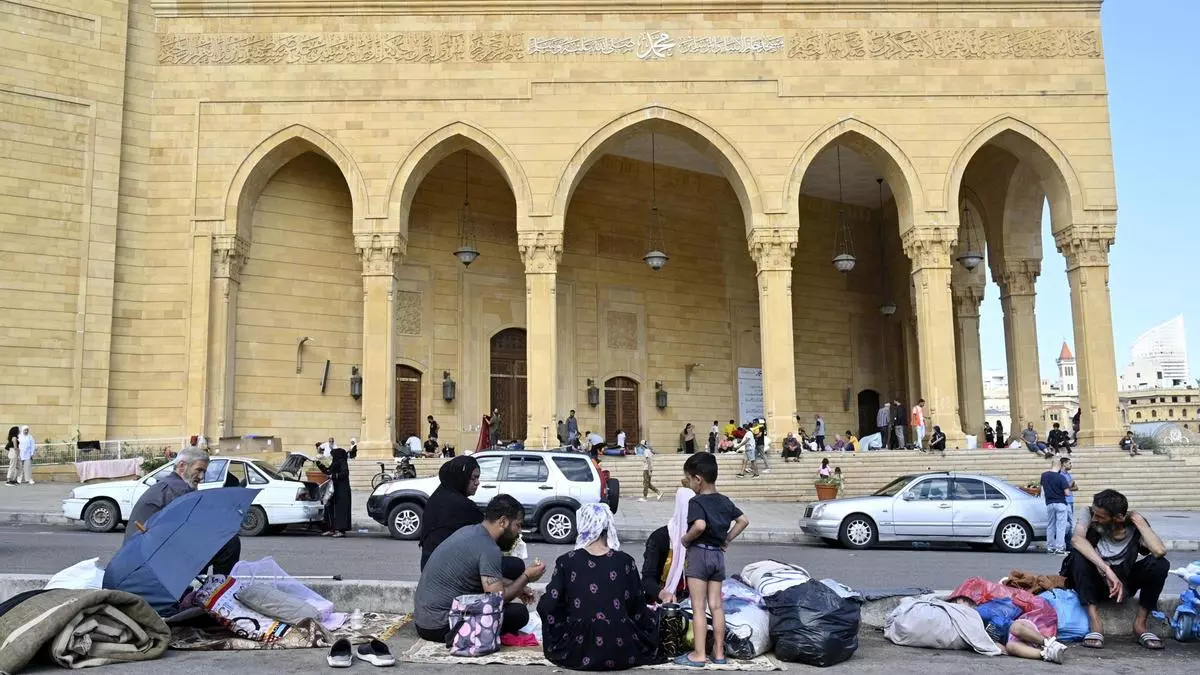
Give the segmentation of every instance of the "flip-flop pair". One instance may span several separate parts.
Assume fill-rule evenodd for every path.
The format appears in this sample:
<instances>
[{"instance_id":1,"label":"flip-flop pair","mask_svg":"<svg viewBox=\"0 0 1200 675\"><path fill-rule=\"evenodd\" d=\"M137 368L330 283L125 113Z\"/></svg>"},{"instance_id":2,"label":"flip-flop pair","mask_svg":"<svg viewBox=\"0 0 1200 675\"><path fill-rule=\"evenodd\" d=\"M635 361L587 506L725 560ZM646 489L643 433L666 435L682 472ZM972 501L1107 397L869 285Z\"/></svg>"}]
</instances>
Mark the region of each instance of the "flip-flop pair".
<instances>
[{"instance_id":1,"label":"flip-flop pair","mask_svg":"<svg viewBox=\"0 0 1200 675\"><path fill-rule=\"evenodd\" d=\"M331 668L349 668L353 663L354 657L378 667L387 667L394 666L396 662L387 645L377 639L373 639L368 643L359 646L357 650L353 650L349 640L342 638L333 643L326 661Z\"/></svg>"}]
</instances>

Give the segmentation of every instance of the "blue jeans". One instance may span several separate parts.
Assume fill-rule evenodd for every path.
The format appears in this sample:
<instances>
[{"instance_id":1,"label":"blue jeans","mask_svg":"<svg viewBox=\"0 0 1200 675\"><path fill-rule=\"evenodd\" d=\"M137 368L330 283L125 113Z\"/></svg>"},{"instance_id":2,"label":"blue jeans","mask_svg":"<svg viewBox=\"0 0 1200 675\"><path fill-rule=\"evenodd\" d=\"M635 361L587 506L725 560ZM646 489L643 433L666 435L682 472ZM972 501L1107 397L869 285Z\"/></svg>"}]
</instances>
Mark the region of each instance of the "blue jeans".
<instances>
[{"instance_id":1,"label":"blue jeans","mask_svg":"<svg viewBox=\"0 0 1200 675\"><path fill-rule=\"evenodd\" d=\"M1047 548L1053 551L1065 551L1065 539L1071 514L1068 506L1064 503L1047 504L1049 518L1047 529Z\"/></svg>"}]
</instances>

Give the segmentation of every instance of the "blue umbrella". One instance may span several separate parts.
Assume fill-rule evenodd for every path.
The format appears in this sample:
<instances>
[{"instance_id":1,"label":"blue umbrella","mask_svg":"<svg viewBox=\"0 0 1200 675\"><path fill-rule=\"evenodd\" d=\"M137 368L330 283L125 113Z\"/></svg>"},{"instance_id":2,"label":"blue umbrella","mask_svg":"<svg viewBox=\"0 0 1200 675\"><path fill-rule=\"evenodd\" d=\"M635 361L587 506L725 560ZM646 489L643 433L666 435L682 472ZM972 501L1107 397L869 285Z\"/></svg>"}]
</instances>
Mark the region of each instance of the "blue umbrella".
<instances>
[{"instance_id":1,"label":"blue umbrella","mask_svg":"<svg viewBox=\"0 0 1200 675\"><path fill-rule=\"evenodd\" d=\"M202 571L217 552L238 533L244 517L259 490L234 487L191 492L175 499L144 523L145 531L127 540L105 569L103 588L126 591L142 597L159 613L171 610L196 576Z\"/></svg>"}]
</instances>

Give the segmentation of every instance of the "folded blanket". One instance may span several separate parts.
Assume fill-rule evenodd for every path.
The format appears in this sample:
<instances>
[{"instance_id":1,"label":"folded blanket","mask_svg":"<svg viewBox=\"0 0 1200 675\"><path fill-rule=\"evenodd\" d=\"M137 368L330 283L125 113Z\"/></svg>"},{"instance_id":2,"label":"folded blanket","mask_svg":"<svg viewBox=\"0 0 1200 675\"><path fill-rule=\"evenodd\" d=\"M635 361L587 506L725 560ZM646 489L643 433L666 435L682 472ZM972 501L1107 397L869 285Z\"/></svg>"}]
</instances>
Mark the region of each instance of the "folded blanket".
<instances>
[{"instance_id":1,"label":"folded blanket","mask_svg":"<svg viewBox=\"0 0 1200 675\"><path fill-rule=\"evenodd\" d=\"M46 591L30 597L0 615L0 672L15 673L27 666L44 647L58 665L69 668L80 668L159 658L166 649L170 633L165 623L147 603L136 595L114 590L62 590Z\"/></svg>"},{"instance_id":2,"label":"folded blanket","mask_svg":"<svg viewBox=\"0 0 1200 675\"><path fill-rule=\"evenodd\" d=\"M1050 590L1067 587L1065 577L1054 575L1040 575L1033 572L1018 570L1012 570L1007 578L1003 581L1004 585L1015 588L1027 590L1035 595Z\"/></svg>"}]
</instances>

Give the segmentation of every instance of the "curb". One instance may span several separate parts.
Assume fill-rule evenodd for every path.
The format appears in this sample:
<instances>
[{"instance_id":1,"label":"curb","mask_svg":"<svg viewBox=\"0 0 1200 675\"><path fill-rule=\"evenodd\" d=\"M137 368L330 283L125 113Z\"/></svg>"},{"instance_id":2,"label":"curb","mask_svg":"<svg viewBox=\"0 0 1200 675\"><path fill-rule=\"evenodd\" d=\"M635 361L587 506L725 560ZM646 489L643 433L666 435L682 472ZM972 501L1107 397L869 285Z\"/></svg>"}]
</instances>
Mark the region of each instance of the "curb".
<instances>
[{"instance_id":1,"label":"curb","mask_svg":"<svg viewBox=\"0 0 1200 675\"><path fill-rule=\"evenodd\" d=\"M771 545L794 545L823 546L819 539L805 534L801 530L778 531L760 531L744 532L738 540L744 543ZM49 513L15 512L0 511L0 525L20 526L41 525L63 526L80 525L79 521L70 520L59 514ZM627 526L621 527L618 523L621 539L632 542L646 541L657 527ZM1200 539L1171 539L1163 541L1168 552L1200 552ZM351 529L356 532L384 534L388 532L387 528L372 520L364 522L354 522ZM1042 552L1046 550L1044 542L1036 542L1030 545L1029 551ZM925 543L913 543L912 548L929 548Z\"/></svg>"}]
</instances>

